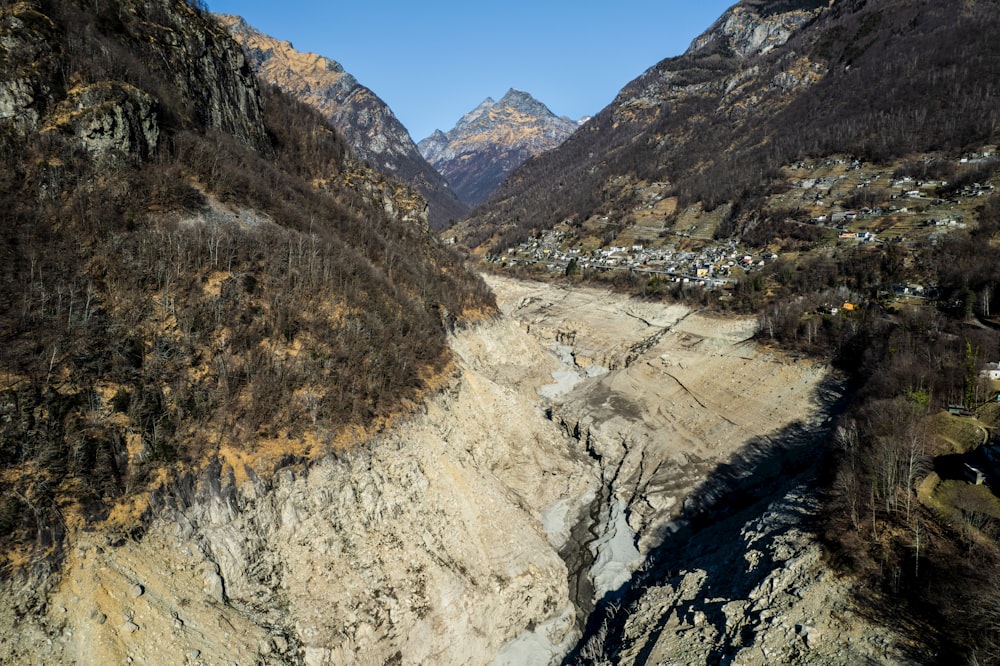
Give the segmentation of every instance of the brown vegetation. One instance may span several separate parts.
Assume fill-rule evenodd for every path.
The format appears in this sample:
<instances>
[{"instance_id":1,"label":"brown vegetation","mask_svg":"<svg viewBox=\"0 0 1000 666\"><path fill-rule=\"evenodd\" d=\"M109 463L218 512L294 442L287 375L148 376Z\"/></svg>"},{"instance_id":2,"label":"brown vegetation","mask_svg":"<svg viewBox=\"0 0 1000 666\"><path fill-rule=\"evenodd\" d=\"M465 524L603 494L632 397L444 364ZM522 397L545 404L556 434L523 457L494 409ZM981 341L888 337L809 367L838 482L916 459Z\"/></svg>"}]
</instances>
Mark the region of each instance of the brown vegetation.
<instances>
[{"instance_id":1,"label":"brown vegetation","mask_svg":"<svg viewBox=\"0 0 1000 666\"><path fill-rule=\"evenodd\" d=\"M25 131L8 122L0 123L0 148L7 166L0 177L0 449L0 546L42 550L57 547L68 527L105 520L114 506L169 478L161 471L196 469L225 446L253 450L258 440L286 440L296 452L304 440L329 448L348 427L366 427L405 409L447 364L446 328L493 307L490 291L421 227L394 218L343 183L348 173L363 177L334 132L314 113L273 90L245 90L264 114L259 123L244 117L245 132L214 123L197 85L241 86L234 78L175 86L168 53L155 36L177 29L226 40L205 15L181 2L75 4L53 0L31 8L54 39L50 69L36 68L38 86L52 91L52 99L35 104L43 120L69 88L120 77L156 98L161 137L154 155L87 152L72 133ZM0 14L26 11L24 2Z\"/></svg>"},{"instance_id":2,"label":"brown vegetation","mask_svg":"<svg viewBox=\"0 0 1000 666\"><path fill-rule=\"evenodd\" d=\"M706 211L727 203L734 205L725 233L739 235L759 215L762 201L782 180L781 167L803 159L849 154L870 162L884 162L922 152L957 151L994 140L1000 123L994 93L998 56L992 40L1000 29L995 3L981 0L958 7L939 3L879 0L835 3L783 46L748 61L730 51L721 37L710 46L658 64L624 88L618 99L558 148L522 166L467 223L466 244L500 249L515 246L535 232L563 221L630 211L631 184L639 182L668 182L681 207L700 202ZM758 9L765 15L789 5L814 8L818 3L769 3ZM774 83L791 75L804 82L787 89Z\"/></svg>"},{"instance_id":3,"label":"brown vegetation","mask_svg":"<svg viewBox=\"0 0 1000 666\"><path fill-rule=\"evenodd\" d=\"M939 467L955 466L954 457L982 442L995 417L977 426L970 417L941 417L945 406L957 404L977 410L996 395L978 373L986 362L1000 359L1000 331L983 323L995 307L998 249L989 241L996 233L1000 199L992 198L978 209L978 226L970 232L957 232L910 258L893 243L815 255L793 262L780 260L754 279L760 286L750 291L740 283L733 299L752 297L747 303L761 308L759 338L799 350L827 354L854 380L851 404L840 418L829 476L824 531L834 562L866 583L866 603L881 620L910 627L916 640L934 653L989 663L1000 659L1000 635L996 631L996 568L1000 561L996 507L984 487L971 492L952 470L949 477ZM937 290L920 303L892 303L892 285L914 281L937 285ZM849 299L866 305L851 311L831 311L830 306Z\"/></svg>"}]
</instances>

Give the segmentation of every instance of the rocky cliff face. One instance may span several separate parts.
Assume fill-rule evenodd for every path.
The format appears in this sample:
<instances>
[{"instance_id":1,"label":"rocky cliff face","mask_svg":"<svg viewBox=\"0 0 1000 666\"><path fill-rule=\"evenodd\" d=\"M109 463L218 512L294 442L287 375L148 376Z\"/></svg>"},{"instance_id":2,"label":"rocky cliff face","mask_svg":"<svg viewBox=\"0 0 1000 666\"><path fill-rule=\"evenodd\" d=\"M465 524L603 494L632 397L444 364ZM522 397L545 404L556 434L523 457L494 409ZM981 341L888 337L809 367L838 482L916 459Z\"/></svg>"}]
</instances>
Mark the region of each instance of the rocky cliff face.
<instances>
[{"instance_id":1,"label":"rocky cliff face","mask_svg":"<svg viewBox=\"0 0 1000 666\"><path fill-rule=\"evenodd\" d=\"M693 41L689 49L692 54L713 46L728 50L743 58L749 58L767 53L785 44L794 33L815 18L817 9L828 6L828 0L808 0L785 2L758 1L743 2L733 6L704 33Z\"/></svg>"},{"instance_id":2,"label":"rocky cliff face","mask_svg":"<svg viewBox=\"0 0 1000 666\"><path fill-rule=\"evenodd\" d=\"M454 127L446 133L439 130L418 143L418 148L425 159L443 174L463 202L473 206L479 204L490 196L509 173L528 159L558 146L577 129L578 124L566 118L555 116L550 110L527 93L511 89L498 101L488 98L472 111L464 115Z\"/></svg>"},{"instance_id":3,"label":"rocky cliff face","mask_svg":"<svg viewBox=\"0 0 1000 666\"><path fill-rule=\"evenodd\" d=\"M171 0L157 0L148 10L155 16L162 17L162 23L138 20L135 25L147 30L136 29L134 38L149 45L149 53L142 61L154 64L158 60L165 63L175 89L184 99L201 101L180 111L192 115L194 121L238 138L256 147L264 147L263 115L256 83L250 64L241 50L225 33L195 9L187 6L180 10ZM142 6L131 9L141 18ZM191 30L191 20L197 20L197 29Z\"/></svg>"},{"instance_id":4,"label":"rocky cliff face","mask_svg":"<svg viewBox=\"0 0 1000 666\"><path fill-rule=\"evenodd\" d=\"M7 60L7 71L0 86L0 119L10 122L20 132L27 132L36 129L40 114L44 107L42 103L51 92L55 61L54 54L50 45L55 35L55 27L49 18L27 3L17 6L18 11L5 12L0 23L0 38Z\"/></svg>"},{"instance_id":5,"label":"rocky cliff face","mask_svg":"<svg viewBox=\"0 0 1000 666\"><path fill-rule=\"evenodd\" d=\"M424 413L355 449L337 452L308 465L288 464L269 481L217 466L154 498L158 516L139 539L115 543L115 537L80 534L56 585L41 606L6 610L0 619L22 628L0 646L3 663L118 663L130 657L152 664L251 662L300 664L395 663L487 664L506 652L518 664L525 645L545 645L539 664L568 649L578 634L566 563L558 555L599 484L595 465L579 442L566 435L531 398L512 389L511 383L541 381L540 370L555 367L543 349L506 320L457 335L454 343L462 358L447 389L424 405ZM29 578L5 581L16 598L31 598Z\"/></svg>"},{"instance_id":6,"label":"rocky cliff face","mask_svg":"<svg viewBox=\"0 0 1000 666\"><path fill-rule=\"evenodd\" d=\"M122 76L102 81L64 80L67 72L56 65L65 57L57 46L68 36L35 2L18 2L3 13L0 36L6 57L0 89L0 119L8 119L23 133L43 130L75 135L83 149L96 154L118 153L148 156L155 151L162 122L201 126L231 135L256 148L265 145L263 115L255 78L242 51L221 29L185 5L179 9L167 0L158 0L143 6L130 6L114 21L106 24L105 44L85 46L74 42L75 49L92 48L110 61L109 70ZM163 75L172 85L171 98L156 100L135 84ZM125 40L136 51L127 54L114 41ZM135 58L134 52L142 54L141 60Z\"/></svg>"},{"instance_id":7,"label":"rocky cliff face","mask_svg":"<svg viewBox=\"0 0 1000 666\"><path fill-rule=\"evenodd\" d=\"M375 169L416 187L428 201L430 226L438 230L463 217L467 210L458 200L445 181L421 156L407 131L384 102L373 92L361 84L338 63L321 55L299 52L288 42L275 39L256 30L239 17L221 15L216 18L245 49L258 76L269 85L274 85L320 111L343 136L358 160L367 162Z\"/></svg>"},{"instance_id":8,"label":"rocky cliff face","mask_svg":"<svg viewBox=\"0 0 1000 666\"><path fill-rule=\"evenodd\" d=\"M827 2L745 2L733 6L704 33L694 40L682 58L663 61L623 88L611 106L618 121L653 123L679 105L690 103L692 99L710 100L720 95L716 112L733 116L733 107L788 101L774 99L791 90L779 82L795 77L799 89L806 88L826 72L826 67L794 52L772 60L764 58L785 45L793 35L815 20L828 6Z\"/></svg>"},{"instance_id":9,"label":"rocky cliff face","mask_svg":"<svg viewBox=\"0 0 1000 666\"><path fill-rule=\"evenodd\" d=\"M136 155L147 158L155 154L160 134L159 122L154 110L155 101L153 97L134 87L121 82L110 81L75 88L69 91L65 99L56 106L55 113L43 131L57 131L73 135L88 152L99 156L113 153Z\"/></svg>"}]
</instances>

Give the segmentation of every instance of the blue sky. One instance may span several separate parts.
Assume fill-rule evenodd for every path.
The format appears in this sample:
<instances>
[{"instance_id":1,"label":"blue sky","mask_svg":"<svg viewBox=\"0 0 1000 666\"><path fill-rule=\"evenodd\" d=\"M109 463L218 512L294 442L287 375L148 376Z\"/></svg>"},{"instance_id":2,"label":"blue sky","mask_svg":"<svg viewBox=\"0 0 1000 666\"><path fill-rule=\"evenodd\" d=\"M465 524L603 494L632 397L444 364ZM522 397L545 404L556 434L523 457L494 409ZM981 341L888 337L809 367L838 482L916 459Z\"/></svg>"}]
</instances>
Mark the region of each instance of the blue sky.
<instances>
[{"instance_id":1,"label":"blue sky","mask_svg":"<svg viewBox=\"0 0 1000 666\"><path fill-rule=\"evenodd\" d=\"M332 58L385 101L417 142L436 129L449 130L461 116L489 96L498 99L510 88L527 91L558 115L576 118L595 114L612 101L619 90L659 60L682 53L696 36L705 31L736 0L620 0L616 2L527 0L415 2L365 1L323 3L301 0L207 0L210 11L241 15L255 28L274 37L290 41L297 50L317 53Z\"/></svg>"}]
</instances>

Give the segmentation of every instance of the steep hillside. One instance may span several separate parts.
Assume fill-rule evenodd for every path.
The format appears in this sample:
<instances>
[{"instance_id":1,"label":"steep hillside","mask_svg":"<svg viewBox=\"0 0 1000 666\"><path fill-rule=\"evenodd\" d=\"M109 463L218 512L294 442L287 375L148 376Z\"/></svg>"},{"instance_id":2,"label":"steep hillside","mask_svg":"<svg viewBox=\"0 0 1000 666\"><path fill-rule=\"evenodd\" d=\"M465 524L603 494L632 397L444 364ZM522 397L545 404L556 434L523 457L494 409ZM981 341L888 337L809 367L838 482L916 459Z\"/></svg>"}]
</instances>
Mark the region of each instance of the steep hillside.
<instances>
[{"instance_id":1,"label":"steep hillside","mask_svg":"<svg viewBox=\"0 0 1000 666\"><path fill-rule=\"evenodd\" d=\"M664 208L667 230L673 229L671 211L697 206L706 211L723 207L721 235L744 230L755 218L761 197L783 182L781 168L802 159L842 155L881 161L932 151L954 151L983 145L996 138L998 113L994 92L999 60L992 43L1000 21L994 2L980 0L956 6L895 0L782 1L743 1L732 8L681 56L661 61L625 87L614 101L562 146L516 171L497 195L463 229L469 244L508 248L534 231L568 219L577 225L599 219L610 237L634 223L645 192L652 186L662 188L657 197L674 205Z\"/></svg>"},{"instance_id":2,"label":"steep hillside","mask_svg":"<svg viewBox=\"0 0 1000 666\"><path fill-rule=\"evenodd\" d=\"M526 160L558 146L578 128L577 123L554 115L550 110L527 93L511 89L498 101L488 98L472 111L463 116L455 126L446 133L439 130L419 142L418 147L423 157L444 176L462 201L474 207L489 197L512 171Z\"/></svg>"},{"instance_id":3,"label":"steep hillside","mask_svg":"<svg viewBox=\"0 0 1000 666\"><path fill-rule=\"evenodd\" d=\"M720 513L747 522L750 499L780 497L815 462L814 445L828 434L829 368L747 343L752 318L718 319L675 304L641 302L601 290L493 280L503 315L450 336L456 371L411 417L388 425L362 446L303 461L291 458L269 477L210 470L185 476L152 498L155 511L139 533L78 532L46 604L26 609L22 600L38 592L2 580L0 662L101 665L132 660L155 666L190 662L340 665L347 663L447 664L555 664L579 636L589 610L637 569L649 576L684 570L686 581L679 601L657 577L653 610L684 620L682 628L651 617L649 640L687 642L685 653L698 664L731 644L711 641L726 619L759 599L768 609L725 624L727 630L755 629L757 645L775 655L747 646L742 663L766 665L802 653L801 641L789 640L790 625L817 608L836 608L830 617L809 621L811 654L822 664L864 656L894 662L897 636L863 615L850 599L850 587L824 576L814 539L804 532L809 507L766 512L740 536L690 525L704 511L714 526ZM711 544L704 558L688 553L644 567L645 558L690 540ZM725 559L745 560L754 577L725 588ZM750 598L738 597L762 577L768 582ZM845 656L845 642L857 638L859 645Z\"/></svg>"},{"instance_id":4,"label":"steep hillside","mask_svg":"<svg viewBox=\"0 0 1000 666\"><path fill-rule=\"evenodd\" d=\"M1000 212L1000 108L996 103L1000 57L994 45L1000 26L997 2L936 3L889 0L834 0L830 2L740 2L680 56L659 63L623 89L615 101L560 147L524 165L458 234L506 270L611 284L650 299L671 296L719 310L757 314L756 339L829 363L849 374L852 390L831 434L812 453L829 456L815 484L823 490L815 531L828 565L852 584L869 617L888 618L905 636L903 653L876 658L887 663L995 663L1000 652L996 623L998 486L962 472L993 455L990 432L997 426L997 385L991 378L1000 338L997 322ZM678 538L623 595L591 617L591 637L577 649L584 663L649 663L682 655L690 661L839 663L817 653L831 636L858 649L835 603L834 623L818 630L809 615L828 603L800 589L789 597L771 596L781 581L757 563L771 556L750 544L763 539L783 547L788 579L799 577L799 537L743 522L715 524L718 534ZM774 503L773 527L800 510L797 490ZM847 664L866 660L844 648L837 659ZM743 547L720 535L740 532Z\"/></svg>"},{"instance_id":5,"label":"steep hillside","mask_svg":"<svg viewBox=\"0 0 1000 666\"><path fill-rule=\"evenodd\" d=\"M341 139L316 112L274 90L261 92L243 51L211 17L182 0L128 0L82 5L66 0L5 3L0 10L0 143L5 165L0 178L0 460L0 578L40 575L21 607L43 602L46 568L60 563L67 537L83 529L122 535L141 533L151 493L208 467L264 479L278 466L345 446L355 436L402 414L437 384L451 361L445 335L456 323L492 312L490 292L412 218L418 199L406 188L355 163Z\"/></svg>"},{"instance_id":6,"label":"steep hillside","mask_svg":"<svg viewBox=\"0 0 1000 666\"><path fill-rule=\"evenodd\" d=\"M442 229L462 218L468 211L437 171L424 160L407 131L384 102L371 90L362 85L337 62L316 54L299 52L288 42L275 39L256 30L240 17L219 15L217 19L246 50L252 67L264 83L277 86L285 92L318 110L333 124L357 158L368 163L375 169L415 187L426 199L429 206L428 217L431 228Z\"/></svg>"}]
</instances>

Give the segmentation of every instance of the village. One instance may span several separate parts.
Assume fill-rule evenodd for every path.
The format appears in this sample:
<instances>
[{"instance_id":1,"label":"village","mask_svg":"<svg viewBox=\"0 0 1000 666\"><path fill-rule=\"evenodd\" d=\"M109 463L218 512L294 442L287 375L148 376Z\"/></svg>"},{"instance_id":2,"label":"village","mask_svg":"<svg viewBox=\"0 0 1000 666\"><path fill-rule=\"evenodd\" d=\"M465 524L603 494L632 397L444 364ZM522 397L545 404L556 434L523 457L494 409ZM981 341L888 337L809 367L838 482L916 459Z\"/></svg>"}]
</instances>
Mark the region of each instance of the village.
<instances>
[{"instance_id":1,"label":"village","mask_svg":"<svg viewBox=\"0 0 1000 666\"><path fill-rule=\"evenodd\" d=\"M980 198L993 193L993 184L969 182L942 196L948 185L944 179L916 178L902 172L846 158L794 163L786 169L789 187L769 200L770 209L789 213L788 222L822 230L823 238L815 246L818 251L845 243L867 245L896 243L908 246L935 245L941 234L966 227L965 219ZM635 208L633 225L615 239L596 248L594 243L581 243L580 235L569 230L571 225L561 224L501 253L487 254L484 259L501 267L524 268L557 274L592 271L621 271L662 276L669 280L710 290L730 288L736 281L778 260L784 251L779 243L763 248L750 248L735 239L715 240L713 215L676 211L664 194L665 184L655 183L636 189L644 204ZM956 171L995 160L992 149L955 160L951 168ZM894 285L889 298L928 296L920 285ZM597 236L608 222L608 215L593 219L592 238Z\"/></svg>"},{"instance_id":2,"label":"village","mask_svg":"<svg viewBox=\"0 0 1000 666\"><path fill-rule=\"evenodd\" d=\"M892 171L856 160L833 159L814 163L798 162L787 168L791 186L787 192L773 197L771 203L773 207L812 213L808 219L809 223L835 231L839 240L853 240L864 243L901 242L912 245L924 242L935 245L940 233L966 228L965 217L977 205L976 200L994 193L994 185L987 182L969 182L950 188L948 179L922 178L906 175L902 166ZM980 153L974 153L951 162L939 161L958 178L962 170L990 164L996 159L991 149Z\"/></svg>"},{"instance_id":3,"label":"village","mask_svg":"<svg viewBox=\"0 0 1000 666\"><path fill-rule=\"evenodd\" d=\"M577 248L566 248L566 232L548 230L542 232L539 238L527 241L498 255L487 255L486 260L506 266L542 266L551 273L566 273L574 270L623 271L667 276L673 281L693 284L708 289L718 289L746 274L763 267L769 262L777 260L779 255L772 253L753 253L744 249L734 240L725 241L694 251L681 251L666 247L648 247L642 244L613 246L585 252Z\"/></svg>"}]
</instances>

